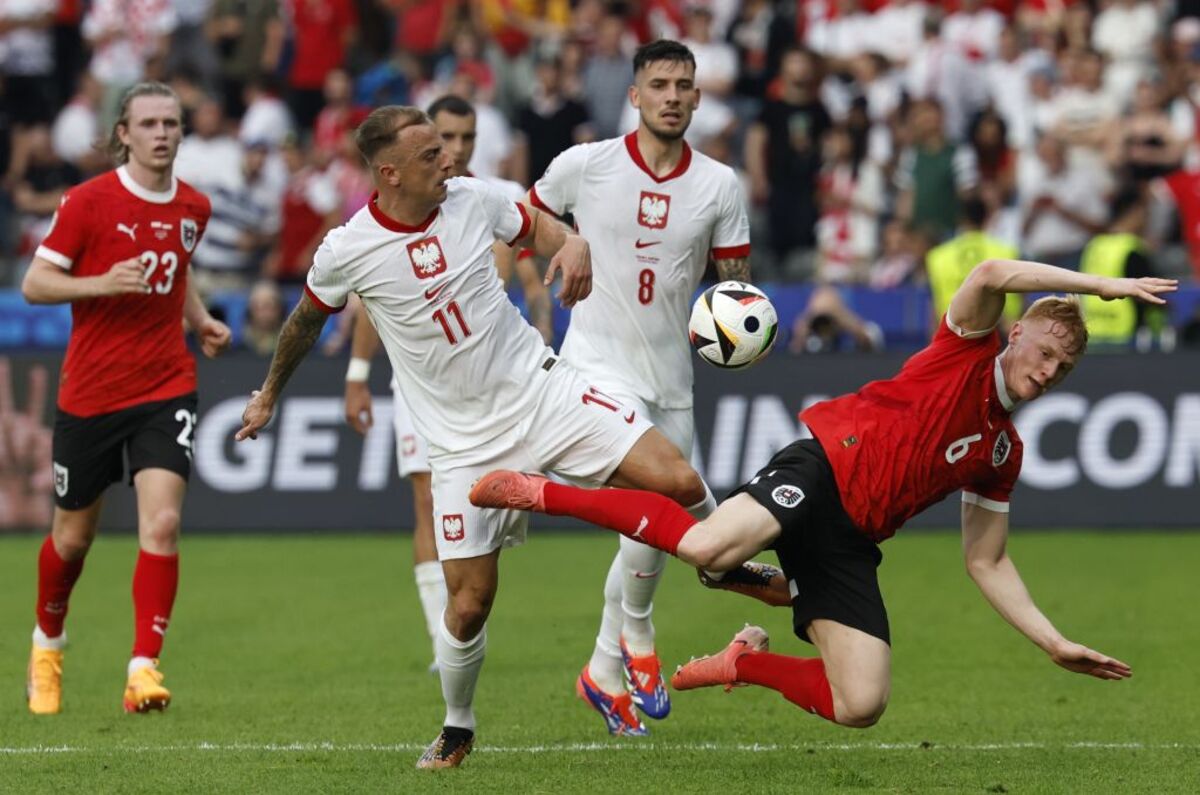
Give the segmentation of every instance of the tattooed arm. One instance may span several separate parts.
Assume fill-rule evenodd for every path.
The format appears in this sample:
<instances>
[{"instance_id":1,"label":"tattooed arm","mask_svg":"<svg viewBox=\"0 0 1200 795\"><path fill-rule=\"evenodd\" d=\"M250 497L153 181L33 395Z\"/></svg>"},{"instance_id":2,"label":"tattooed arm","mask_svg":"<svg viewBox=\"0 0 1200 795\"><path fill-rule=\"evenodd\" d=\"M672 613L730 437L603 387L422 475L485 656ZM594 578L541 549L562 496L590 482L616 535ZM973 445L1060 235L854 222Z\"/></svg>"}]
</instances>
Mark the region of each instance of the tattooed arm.
<instances>
[{"instance_id":1,"label":"tattooed arm","mask_svg":"<svg viewBox=\"0 0 1200 795\"><path fill-rule=\"evenodd\" d=\"M235 436L235 440L256 439L258 431L270 421L274 406L286 383L301 361L316 343L328 318L328 314L315 306L306 292L283 326L267 377L261 389L253 391L243 415L243 426Z\"/></svg>"},{"instance_id":2,"label":"tattooed arm","mask_svg":"<svg viewBox=\"0 0 1200 795\"><path fill-rule=\"evenodd\" d=\"M722 282L730 280L744 282L750 282L750 263L748 257L737 257L726 259L716 259L715 264L718 277Z\"/></svg>"}]
</instances>

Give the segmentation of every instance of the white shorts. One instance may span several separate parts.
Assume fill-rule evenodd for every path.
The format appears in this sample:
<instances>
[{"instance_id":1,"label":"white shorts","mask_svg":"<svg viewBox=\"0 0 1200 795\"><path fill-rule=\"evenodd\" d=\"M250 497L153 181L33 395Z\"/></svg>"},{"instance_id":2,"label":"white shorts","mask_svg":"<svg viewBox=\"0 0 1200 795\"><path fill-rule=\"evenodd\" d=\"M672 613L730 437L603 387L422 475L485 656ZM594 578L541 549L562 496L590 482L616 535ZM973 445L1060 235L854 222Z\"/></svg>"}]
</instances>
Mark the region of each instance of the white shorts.
<instances>
[{"instance_id":1,"label":"white shorts","mask_svg":"<svg viewBox=\"0 0 1200 795\"><path fill-rule=\"evenodd\" d=\"M519 424L485 445L486 458L456 465L452 459L435 454L431 457L435 539L440 560L472 558L524 542L528 523L528 512L477 508L468 501L469 490L479 477L495 469L552 472L572 480L596 486L605 484L639 438L653 426L643 413L591 386L584 376L560 361L547 372L540 371L529 387L535 398L531 411Z\"/></svg>"},{"instance_id":2,"label":"white shorts","mask_svg":"<svg viewBox=\"0 0 1200 795\"><path fill-rule=\"evenodd\" d=\"M391 384L393 395L393 406L392 413L399 477L406 478L415 473L430 473L428 445L422 436L416 431L412 421L411 414L394 378Z\"/></svg>"},{"instance_id":3,"label":"white shorts","mask_svg":"<svg viewBox=\"0 0 1200 795\"><path fill-rule=\"evenodd\" d=\"M693 409L668 409L649 403L634 395L624 386L614 383L599 382L599 386L604 392L617 398L625 405L635 409L644 416L675 446L679 449L685 460L692 461L695 435L695 426Z\"/></svg>"}]
</instances>

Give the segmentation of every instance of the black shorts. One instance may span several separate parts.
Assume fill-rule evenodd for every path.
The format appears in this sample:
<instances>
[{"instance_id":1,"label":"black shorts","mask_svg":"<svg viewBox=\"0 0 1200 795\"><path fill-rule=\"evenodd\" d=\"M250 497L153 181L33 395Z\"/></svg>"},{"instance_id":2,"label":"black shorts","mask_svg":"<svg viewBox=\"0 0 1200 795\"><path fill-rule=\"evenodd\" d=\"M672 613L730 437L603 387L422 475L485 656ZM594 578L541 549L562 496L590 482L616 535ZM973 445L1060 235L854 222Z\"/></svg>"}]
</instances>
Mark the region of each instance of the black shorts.
<instances>
[{"instance_id":1,"label":"black shorts","mask_svg":"<svg viewBox=\"0 0 1200 795\"><path fill-rule=\"evenodd\" d=\"M56 506L68 510L80 510L93 504L110 484L120 481L125 471L124 461L127 456L130 481L138 471L148 468L161 468L177 473L186 480L190 473L194 429L196 422L197 397L195 392L177 398L141 404L114 412L90 417L80 417L58 410L53 435L53 463Z\"/></svg>"},{"instance_id":2,"label":"black shorts","mask_svg":"<svg viewBox=\"0 0 1200 795\"><path fill-rule=\"evenodd\" d=\"M794 631L803 640L809 641L806 627L815 618L829 619L865 632L890 644L889 624L877 577L877 568L883 557L877 545L857 528L844 509L828 459L815 438L792 443L777 453L763 469L749 482L731 494L746 492L769 511L780 523L783 531L773 546L791 589Z\"/></svg>"}]
</instances>

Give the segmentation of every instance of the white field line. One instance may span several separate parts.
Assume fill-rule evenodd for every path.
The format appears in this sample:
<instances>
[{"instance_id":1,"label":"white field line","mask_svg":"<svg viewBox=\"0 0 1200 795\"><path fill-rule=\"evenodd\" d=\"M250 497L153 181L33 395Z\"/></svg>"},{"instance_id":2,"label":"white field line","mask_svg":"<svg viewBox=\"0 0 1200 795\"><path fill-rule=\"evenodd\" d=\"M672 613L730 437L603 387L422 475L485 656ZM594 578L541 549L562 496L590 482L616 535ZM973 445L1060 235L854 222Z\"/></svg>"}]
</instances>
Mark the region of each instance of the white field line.
<instances>
[{"instance_id":1,"label":"white field line","mask_svg":"<svg viewBox=\"0 0 1200 795\"><path fill-rule=\"evenodd\" d=\"M608 751L677 752L707 751L749 753L828 751L923 751L978 752L1021 750L1177 750L1200 751L1200 744L1080 741L1064 743L1016 742L963 744L885 743L829 743L795 744L759 743L635 743L615 741L609 742L543 744L520 746L479 746L479 752L501 754L523 754L590 753ZM62 745L50 746L0 747L0 755L102 754L202 752L225 753L288 753L292 752L319 753L372 753L417 752L424 750L425 745L409 743L388 744L316 742L272 743L224 743L201 742L193 744L177 744L100 747Z\"/></svg>"}]
</instances>

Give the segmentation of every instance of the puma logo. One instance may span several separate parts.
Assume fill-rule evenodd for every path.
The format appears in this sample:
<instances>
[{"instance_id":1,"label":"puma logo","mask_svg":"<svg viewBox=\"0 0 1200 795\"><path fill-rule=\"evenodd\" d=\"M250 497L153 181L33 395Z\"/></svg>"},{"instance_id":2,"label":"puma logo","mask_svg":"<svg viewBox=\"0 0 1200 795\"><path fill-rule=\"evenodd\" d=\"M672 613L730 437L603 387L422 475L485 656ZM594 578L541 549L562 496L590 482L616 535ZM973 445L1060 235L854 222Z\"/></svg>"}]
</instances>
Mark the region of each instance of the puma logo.
<instances>
[{"instance_id":1,"label":"puma logo","mask_svg":"<svg viewBox=\"0 0 1200 795\"><path fill-rule=\"evenodd\" d=\"M649 519L644 515L641 519L637 529L631 536L633 538L642 539L642 532L649 526Z\"/></svg>"},{"instance_id":2,"label":"puma logo","mask_svg":"<svg viewBox=\"0 0 1200 795\"><path fill-rule=\"evenodd\" d=\"M117 223L116 226L117 231L124 233L129 235L130 239L136 242L136 230L139 224L135 223L131 227L121 223Z\"/></svg>"}]
</instances>

